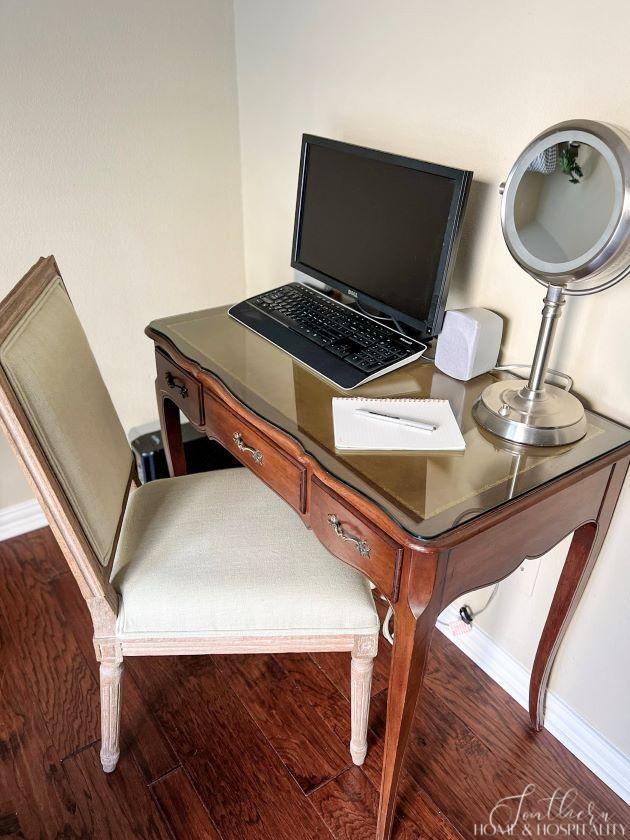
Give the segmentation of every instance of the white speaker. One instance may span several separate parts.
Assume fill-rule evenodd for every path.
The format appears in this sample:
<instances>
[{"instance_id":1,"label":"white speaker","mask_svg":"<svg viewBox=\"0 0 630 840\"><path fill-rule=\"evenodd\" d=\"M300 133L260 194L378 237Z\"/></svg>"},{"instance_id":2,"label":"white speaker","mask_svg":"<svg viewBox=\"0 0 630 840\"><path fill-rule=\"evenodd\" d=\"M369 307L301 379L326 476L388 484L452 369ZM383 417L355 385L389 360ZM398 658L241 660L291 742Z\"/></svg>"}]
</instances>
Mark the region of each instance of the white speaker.
<instances>
[{"instance_id":1,"label":"white speaker","mask_svg":"<svg viewBox=\"0 0 630 840\"><path fill-rule=\"evenodd\" d=\"M503 319L494 312L481 308L468 308L459 310L451 310L446 312L441 333L438 339L435 360L436 367L445 374L460 380L466 381L490 370L496 365L500 348L503 328Z\"/></svg>"}]
</instances>

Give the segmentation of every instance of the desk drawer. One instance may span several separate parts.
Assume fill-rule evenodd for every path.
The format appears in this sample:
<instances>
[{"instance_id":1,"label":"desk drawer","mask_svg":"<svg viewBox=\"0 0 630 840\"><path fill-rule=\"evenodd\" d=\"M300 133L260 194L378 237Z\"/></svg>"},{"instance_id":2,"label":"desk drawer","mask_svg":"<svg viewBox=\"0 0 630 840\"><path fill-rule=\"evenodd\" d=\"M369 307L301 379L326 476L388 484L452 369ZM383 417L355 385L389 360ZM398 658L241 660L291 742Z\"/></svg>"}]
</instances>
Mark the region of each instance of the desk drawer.
<instances>
[{"instance_id":1,"label":"desk drawer","mask_svg":"<svg viewBox=\"0 0 630 840\"><path fill-rule=\"evenodd\" d=\"M281 450L259 430L230 409L225 403L206 392L204 396L204 408L206 420L206 435L217 440L232 454L267 484L295 509L300 512L305 512L306 469L298 462Z\"/></svg>"},{"instance_id":2,"label":"desk drawer","mask_svg":"<svg viewBox=\"0 0 630 840\"><path fill-rule=\"evenodd\" d=\"M156 360L157 378L160 388L181 410L192 423L198 426L203 426L203 421L202 389L198 382L185 371L177 365L166 355L156 349Z\"/></svg>"},{"instance_id":3,"label":"desk drawer","mask_svg":"<svg viewBox=\"0 0 630 840\"><path fill-rule=\"evenodd\" d=\"M311 484L310 520L312 530L331 553L358 569L367 575L391 601L397 601L402 567L403 547L369 521L358 511L314 477Z\"/></svg>"}]
</instances>

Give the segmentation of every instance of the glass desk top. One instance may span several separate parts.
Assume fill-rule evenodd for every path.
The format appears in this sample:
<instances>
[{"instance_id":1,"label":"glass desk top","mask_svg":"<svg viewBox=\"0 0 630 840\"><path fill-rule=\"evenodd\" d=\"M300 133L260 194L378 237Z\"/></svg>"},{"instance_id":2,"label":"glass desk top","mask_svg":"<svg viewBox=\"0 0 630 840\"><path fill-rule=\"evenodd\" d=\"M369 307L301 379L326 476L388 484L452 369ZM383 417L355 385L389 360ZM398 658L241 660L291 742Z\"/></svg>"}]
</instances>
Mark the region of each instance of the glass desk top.
<instances>
[{"instance_id":1,"label":"glass desk top","mask_svg":"<svg viewBox=\"0 0 630 840\"><path fill-rule=\"evenodd\" d=\"M149 326L172 342L182 354L216 376L235 396L258 415L291 435L331 474L369 498L412 535L429 540L630 442L630 429L589 411L587 436L571 446L544 448L515 446L479 429L470 412L477 396L496 376L487 374L464 383L446 376L427 361L417 361L350 392L343 392L300 365L289 356L227 316L227 306L156 320ZM467 443L464 453L371 452L367 453L335 451L331 400L333 396L435 398L448 399Z\"/></svg>"}]
</instances>

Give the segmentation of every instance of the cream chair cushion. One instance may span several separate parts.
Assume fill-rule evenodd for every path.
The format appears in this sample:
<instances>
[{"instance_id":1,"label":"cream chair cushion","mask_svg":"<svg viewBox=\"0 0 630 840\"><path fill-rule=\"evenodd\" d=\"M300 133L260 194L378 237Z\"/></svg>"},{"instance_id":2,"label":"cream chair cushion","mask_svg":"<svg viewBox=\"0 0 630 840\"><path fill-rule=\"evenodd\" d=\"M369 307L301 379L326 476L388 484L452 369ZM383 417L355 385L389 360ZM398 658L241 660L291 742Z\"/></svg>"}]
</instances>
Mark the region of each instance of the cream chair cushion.
<instances>
[{"instance_id":1,"label":"cream chair cushion","mask_svg":"<svg viewBox=\"0 0 630 840\"><path fill-rule=\"evenodd\" d=\"M238 468L151 482L134 492L129 501L112 570L112 583L122 597L117 631L124 637L196 635L213 636L239 635L264 636L309 635L345 633L363 634L376 632L379 623L368 581L359 573L330 554L284 501L247 470Z\"/></svg>"},{"instance_id":2,"label":"cream chair cushion","mask_svg":"<svg viewBox=\"0 0 630 840\"><path fill-rule=\"evenodd\" d=\"M0 347L0 362L34 430L39 442L100 562L106 565L109 561L121 514L132 463L131 450L76 313L59 277L46 290L18 323Z\"/></svg>"}]
</instances>

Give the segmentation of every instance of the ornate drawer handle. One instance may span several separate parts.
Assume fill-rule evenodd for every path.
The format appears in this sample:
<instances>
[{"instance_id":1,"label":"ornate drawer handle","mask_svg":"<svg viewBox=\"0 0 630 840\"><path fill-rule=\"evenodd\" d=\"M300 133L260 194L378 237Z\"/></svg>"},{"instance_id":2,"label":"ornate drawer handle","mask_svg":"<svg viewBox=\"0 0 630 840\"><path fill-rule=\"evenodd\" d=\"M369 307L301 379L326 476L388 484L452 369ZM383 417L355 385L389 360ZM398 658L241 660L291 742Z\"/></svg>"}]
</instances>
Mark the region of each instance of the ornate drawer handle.
<instances>
[{"instance_id":1,"label":"ornate drawer handle","mask_svg":"<svg viewBox=\"0 0 630 840\"><path fill-rule=\"evenodd\" d=\"M364 540L345 533L343 529L340 521L336 515L329 513L327 519L330 524L332 529L337 536L346 541L354 543L359 554L363 557L370 557L370 549L368 543Z\"/></svg>"},{"instance_id":2,"label":"ornate drawer handle","mask_svg":"<svg viewBox=\"0 0 630 840\"><path fill-rule=\"evenodd\" d=\"M186 384L181 380L176 377L169 371L165 376L167 385L172 389L178 390L182 398L188 398L188 390Z\"/></svg>"},{"instance_id":3,"label":"ornate drawer handle","mask_svg":"<svg viewBox=\"0 0 630 840\"><path fill-rule=\"evenodd\" d=\"M261 451L253 448L246 445L240 433L236 432L233 435L233 439L238 449L242 452L249 452L254 462L260 465L263 463L263 455Z\"/></svg>"}]
</instances>

